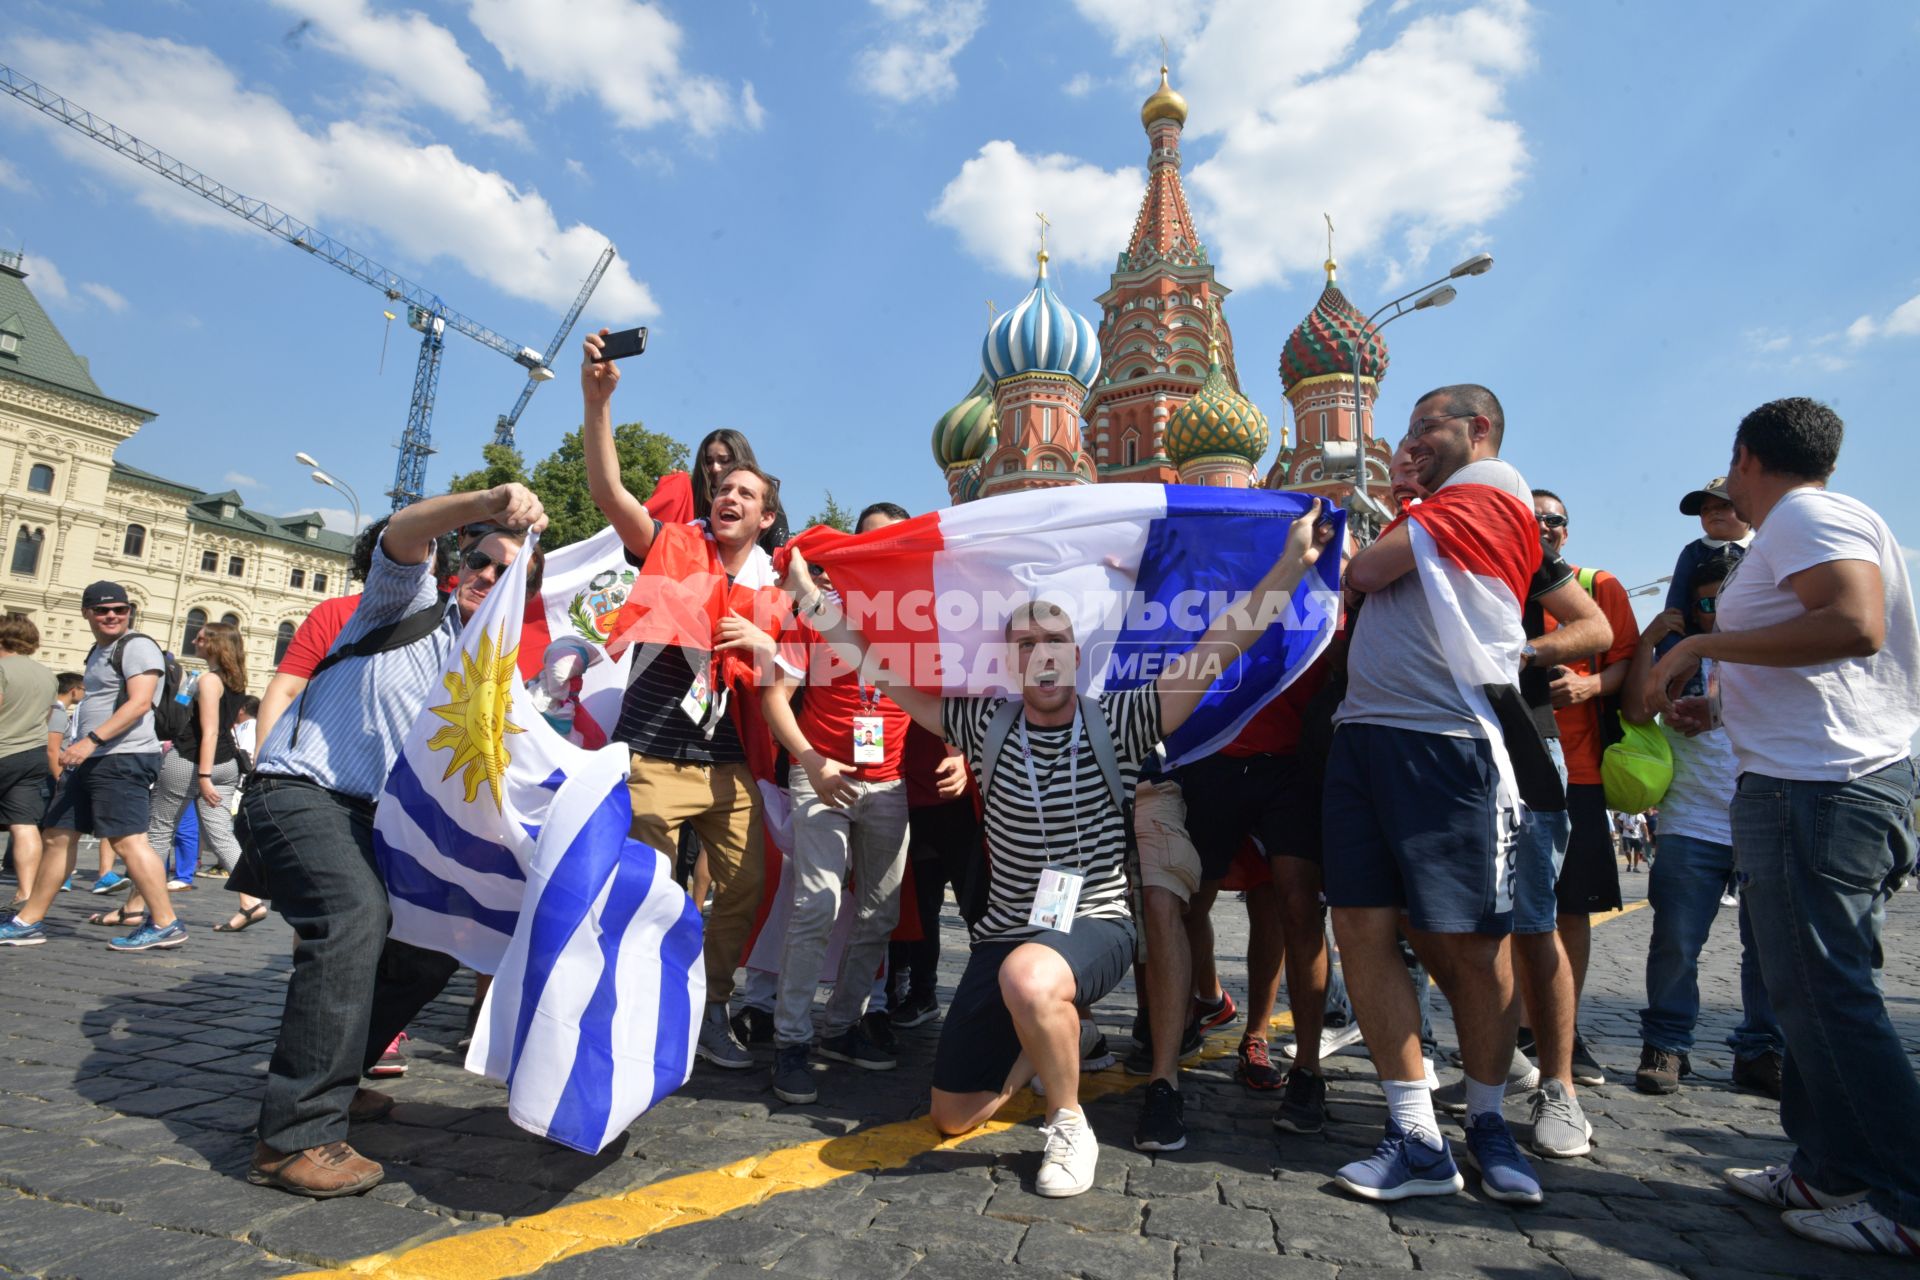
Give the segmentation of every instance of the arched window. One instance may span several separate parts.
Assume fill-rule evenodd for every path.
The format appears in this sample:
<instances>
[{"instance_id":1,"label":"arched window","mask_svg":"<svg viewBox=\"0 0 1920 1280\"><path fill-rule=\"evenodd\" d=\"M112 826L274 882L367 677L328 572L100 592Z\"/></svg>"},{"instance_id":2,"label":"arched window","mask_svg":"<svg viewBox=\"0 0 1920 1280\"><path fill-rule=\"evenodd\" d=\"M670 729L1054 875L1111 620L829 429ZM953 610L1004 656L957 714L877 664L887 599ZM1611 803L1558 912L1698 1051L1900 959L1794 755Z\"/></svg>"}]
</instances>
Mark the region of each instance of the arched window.
<instances>
[{"instance_id":1,"label":"arched window","mask_svg":"<svg viewBox=\"0 0 1920 1280\"><path fill-rule=\"evenodd\" d=\"M17 530L10 567L13 573L25 576L36 575L41 550L44 540L44 529L31 529L24 525Z\"/></svg>"},{"instance_id":2,"label":"arched window","mask_svg":"<svg viewBox=\"0 0 1920 1280\"><path fill-rule=\"evenodd\" d=\"M1123 465L1132 466L1138 462L1138 442L1136 437L1130 434L1123 440Z\"/></svg>"},{"instance_id":3,"label":"arched window","mask_svg":"<svg viewBox=\"0 0 1920 1280\"><path fill-rule=\"evenodd\" d=\"M277 668L283 660L295 633L295 625L289 621L280 624L277 630L273 658L273 665Z\"/></svg>"},{"instance_id":4,"label":"arched window","mask_svg":"<svg viewBox=\"0 0 1920 1280\"><path fill-rule=\"evenodd\" d=\"M208 615L205 610L197 607L188 612L181 644L181 654L190 655L193 651L193 645L200 631L208 622Z\"/></svg>"},{"instance_id":5,"label":"arched window","mask_svg":"<svg viewBox=\"0 0 1920 1280\"><path fill-rule=\"evenodd\" d=\"M54 476L53 468L46 464L34 464L29 471L27 486L30 492L50 494L53 488Z\"/></svg>"},{"instance_id":6,"label":"arched window","mask_svg":"<svg viewBox=\"0 0 1920 1280\"><path fill-rule=\"evenodd\" d=\"M222 615L220 622L224 625L238 629L242 622L236 613L228 612Z\"/></svg>"},{"instance_id":7,"label":"arched window","mask_svg":"<svg viewBox=\"0 0 1920 1280\"><path fill-rule=\"evenodd\" d=\"M147 529L139 524L129 524L126 529L123 541L123 554L130 557L139 557L143 555Z\"/></svg>"}]
</instances>

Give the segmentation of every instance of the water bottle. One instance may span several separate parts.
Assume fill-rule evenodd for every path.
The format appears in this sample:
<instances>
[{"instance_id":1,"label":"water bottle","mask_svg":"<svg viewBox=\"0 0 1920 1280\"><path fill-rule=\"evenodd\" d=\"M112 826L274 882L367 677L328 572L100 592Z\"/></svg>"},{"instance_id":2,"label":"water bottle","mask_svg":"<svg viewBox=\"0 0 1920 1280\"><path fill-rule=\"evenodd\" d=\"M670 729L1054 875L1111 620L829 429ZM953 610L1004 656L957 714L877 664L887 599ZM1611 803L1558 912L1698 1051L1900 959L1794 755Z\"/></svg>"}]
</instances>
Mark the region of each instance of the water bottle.
<instances>
[{"instance_id":1,"label":"water bottle","mask_svg":"<svg viewBox=\"0 0 1920 1280\"><path fill-rule=\"evenodd\" d=\"M202 673L189 671L184 674L179 691L175 697L175 702L182 706L188 706L192 704L197 685Z\"/></svg>"}]
</instances>

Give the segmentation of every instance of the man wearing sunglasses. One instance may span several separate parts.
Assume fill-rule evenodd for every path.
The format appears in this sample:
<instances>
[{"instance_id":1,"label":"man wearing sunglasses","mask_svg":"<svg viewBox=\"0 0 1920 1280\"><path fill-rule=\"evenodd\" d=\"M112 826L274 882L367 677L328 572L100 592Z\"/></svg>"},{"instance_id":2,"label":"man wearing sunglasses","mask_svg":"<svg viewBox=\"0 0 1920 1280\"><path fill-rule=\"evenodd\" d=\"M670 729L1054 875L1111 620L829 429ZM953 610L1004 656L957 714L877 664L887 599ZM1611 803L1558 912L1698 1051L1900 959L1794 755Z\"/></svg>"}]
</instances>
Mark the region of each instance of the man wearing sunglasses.
<instances>
[{"instance_id":1,"label":"man wearing sunglasses","mask_svg":"<svg viewBox=\"0 0 1920 1280\"><path fill-rule=\"evenodd\" d=\"M148 920L128 936L109 941L111 949L125 951L178 947L187 941L187 932L176 918L167 893L165 868L147 840L151 788L162 758L151 715L159 697L165 660L157 643L133 631L133 606L124 585L102 580L84 589L81 608L95 641L85 662L84 696L77 713L76 739L59 756L65 774L45 817L42 863L31 897L8 924L0 925L0 944L20 946L45 942L44 918L61 884L73 873L78 836L83 830L110 840L148 907Z\"/></svg>"},{"instance_id":2,"label":"man wearing sunglasses","mask_svg":"<svg viewBox=\"0 0 1920 1280\"><path fill-rule=\"evenodd\" d=\"M388 895L374 856L373 807L413 722L430 697L464 626L523 548L523 531L546 527L541 501L521 484L505 484L488 490L428 498L394 513L375 547L359 605L302 691L263 742L242 805L274 906L299 934L278 1042L271 1060L249 1181L316 1198L358 1194L379 1183L384 1171L346 1143L349 1121L382 1115L392 1099L355 1086L406 1025L441 990L458 965L452 957L388 939ZM434 575L434 545L443 534L484 519L500 525L464 552L450 597L440 594Z\"/></svg>"}]
</instances>

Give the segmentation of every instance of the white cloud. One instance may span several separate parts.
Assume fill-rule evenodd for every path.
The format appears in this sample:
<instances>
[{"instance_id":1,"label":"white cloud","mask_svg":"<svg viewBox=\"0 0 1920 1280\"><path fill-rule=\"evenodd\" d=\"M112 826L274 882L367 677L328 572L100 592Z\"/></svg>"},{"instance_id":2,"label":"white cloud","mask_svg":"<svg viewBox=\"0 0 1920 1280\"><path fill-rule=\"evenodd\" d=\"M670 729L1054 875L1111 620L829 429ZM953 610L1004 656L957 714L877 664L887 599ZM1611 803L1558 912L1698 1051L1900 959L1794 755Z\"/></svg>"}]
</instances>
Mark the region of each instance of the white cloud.
<instances>
[{"instance_id":1,"label":"white cloud","mask_svg":"<svg viewBox=\"0 0 1920 1280\"><path fill-rule=\"evenodd\" d=\"M1845 335L1852 344L1859 345L1876 337L1899 337L1920 335L1920 294L1897 306L1884 320L1877 320L1870 315L1863 315L1846 328Z\"/></svg>"},{"instance_id":2,"label":"white cloud","mask_svg":"<svg viewBox=\"0 0 1920 1280\"><path fill-rule=\"evenodd\" d=\"M1052 225L1048 239L1049 257L1064 262L1106 269L1127 239L1145 178L1141 170L1126 168L1110 171L1063 154L1027 156L1011 141L999 140L985 144L943 191L929 218L956 231L967 251L996 270L1031 279L1039 226L1034 213L1044 212Z\"/></svg>"},{"instance_id":3,"label":"white cloud","mask_svg":"<svg viewBox=\"0 0 1920 1280\"><path fill-rule=\"evenodd\" d=\"M368 526L379 513L363 512L356 526L350 509L327 507L309 508L321 516L324 527L335 532L354 534Z\"/></svg>"},{"instance_id":4,"label":"white cloud","mask_svg":"<svg viewBox=\"0 0 1920 1280\"><path fill-rule=\"evenodd\" d=\"M262 485L257 479L247 474L236 471L228 471L223 478L223 483L233 488L258 488Z\"/></svg>"},{"instance_id":5,"label":"white cloud","mask_svg":"<svg viewBox=\"0 0 1920 1280\"><path fill-rule=\"evenodd\" d=\"M34 292L42 302L73 309L85 307L87 298L117 314L129 309L128 300L116 290L102 283L90 281L70 283L64 273L52 259L36 254L28 254L24 264Z\"/></svg>"},{"instance_id":6,"label":"white cloud","mask_svg":"<svg viewBox=\"0 0 1920 1280\"><path fill-rule=\"evenodd\" d=\"M0 188L15 196L31 193L34 189L31 183L11 164L4 157L0 157Z\"/></svg>"},{"instance_id":7,"label":"white cloud","mask_svg":"<svg viewBox=\"0 0 1920 1280\"><path fill-rule=\"evenodd\" d=\"M1823 334L1804 341L1787 331L1763 327L1745 330L1743 335L1756 367L1786 371L1811 369L1822 373L1835 373L1851 368L1852 358L1829 349L1842 334Z\"/></svg>"},{"instance_id":8,"label":"white cloud","mask_svg":"<svg viewBox=\"0 0 1920 1280\"><path fill-rule=\"evenodd\" d=\"M243 87L230 69L208 50L124 33L102 32L81 44L28 36L11 42L15 57L109 120L138 122L142 139L181 156L240 190L305 217L353 242L371 232L403 258L427 264L450 261L509 295L557 307L567 305L605 244L606 236L584 223L561 227L550 204L536 192L520 190L501 175L465 164L448 145L422 145L381 126L339 120L309 132L274 96ZM239 220L55 125L47 125L56 143L75 159L132 190L141 203L168 217L235 232ZM659 311L646 285L632 277L627 262L615 259L595 296L608 312L647 319Z\"/></svg>"},{"instance_id":9,"label":"white cloud","mask_svg":"<svg viewBox=\"0 0 1920 1280\"><path fill-rule=\"evenodd\" d=\"M953 93L959 84L951 64L985 23L985 0L869 0L888 24L881 43L862 49L856 59L856 84L865 91L898 104L941 99Z\"/></svg>"},{"instance_id":10,"label":"white cloud","mask_svg":"<svg viewBox=\"0 0 1920 1280\"><path fill-rule=\"evenodd\" d=\"M685 32L657 4L638 0L472 0L470 18L508 66L539 87L557 104L583 94L592 97L618 126L636 131L679 122L703 137L734 127L759 128L765 115L749 83L736 92L717 78L687 70L680 61ZM597 117L583 113L575 122L588 130L601 127Z\"/></svg>"},{"instance_id":11,"label":"white cloud","mask_svg":"<svg viewBox=\"0 0 1920 1280\"><path fill-rule=\"evenodd\" d=\"M304 18L300 29L329 51L352 60L383 79L384 86L408 99L431 105L481 132L525 141L525 133L519 122L504 114L451 31L417 11L395 14L375 13L365 0L274 0L279 6Z\"/></svg>"},{"instance_id":12,"label":"white cloud","mask_svg":"<svg viewBox=\"0 0 1920 1280\"><path fill-rule=\"evenodd\" d=\"M1323 210L1335 218L1337 254L1347 263L1373 259L1389 279L1420 270L1437 245L1457 247L1476 236L1513 200L1524 172L1528 154L1520 126L1505 116L1505 87L1532 64L1526 0L1484 0L1453 12L1410 16L1389 26L1378 47L1363 47L1365 0L1322 0L1313 4L1275 4L1268 0L1208 0L1172 13L1147 0L1073 0L1079 13L1110 40L1116 55L1138 60L1142 95L1152 86L1161 35L1172 45L1175 86L1189 95L1187 185L1212 256L1236 287L1284 282L1289 272L1313 269L1325 256ZM1123 244L1125 231L1098 247L1109 255ZM1123 204L1130 215L1140 195L1137 184Z\"/></svg>"},{"instance_id":13,"label":"white cloud","mask_svg":"<svg viewBox=\"0 0 1920 1280\"><path fill-rule=\"evenodd\" d=\"M1063 88L1063 92L1069 97L1080 98L1084 97L1091 93L1096 83L1091 75L1086 72L1080 72L1071 78Z\"/></svg>"}]
</instances>

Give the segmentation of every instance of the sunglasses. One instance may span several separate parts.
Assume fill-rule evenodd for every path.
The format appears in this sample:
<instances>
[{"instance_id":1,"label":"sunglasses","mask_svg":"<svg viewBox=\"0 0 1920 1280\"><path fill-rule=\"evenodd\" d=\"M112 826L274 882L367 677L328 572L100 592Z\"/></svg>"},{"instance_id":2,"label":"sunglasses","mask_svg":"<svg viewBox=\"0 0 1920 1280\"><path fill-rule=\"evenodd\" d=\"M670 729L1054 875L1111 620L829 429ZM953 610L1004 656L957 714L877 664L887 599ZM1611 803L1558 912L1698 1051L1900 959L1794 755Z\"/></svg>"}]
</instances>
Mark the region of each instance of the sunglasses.
<instances>
[{"instance_id":1,"label":"sunglasses","mask_svg":"<svg viewBox=\"0 0 1920 1280\"><path fill-rule=\"evenodd\" d=\"M1693 601L1693 609L1707 615L1714 615L1717 611L1717 597L1711 596L1707 597L1697 598Z\"/></svg>"},{"instance_id":2,"label":"sunglasses","mask_svg":"<svg viewBox=\"0 0 1920 1280\"><path fill-rule=\"evenodd\" d=\"M461 563L465 569L476 574L484 571L490 567L496 569L499 574L505 574L511 562L493 559L477 547L464 552Z\"/></svg>"},{"instance_id":3,"label":"sunglasses","mask_svg":"<svg viewBox=\"0 0 1920 1280\"><path fill-rule=\"evenodd\" d=\"M1538 523L1545 529L1559 529L1565 527L1568 523L1568 518L1564 515L1545 513L1539 513L1537 517Z\"/></svg>"},{"instance_id":4,"label":"sunglasses","mask_svg":"<svg viewBox=\"0 0 1920 1280\"><path fill-rule=\"evenodd\" d=\"M130 615L132 606L124 604L113 605L93 606L90 611L96 616L113 616Z\"/></svg>"}]
</instances>

